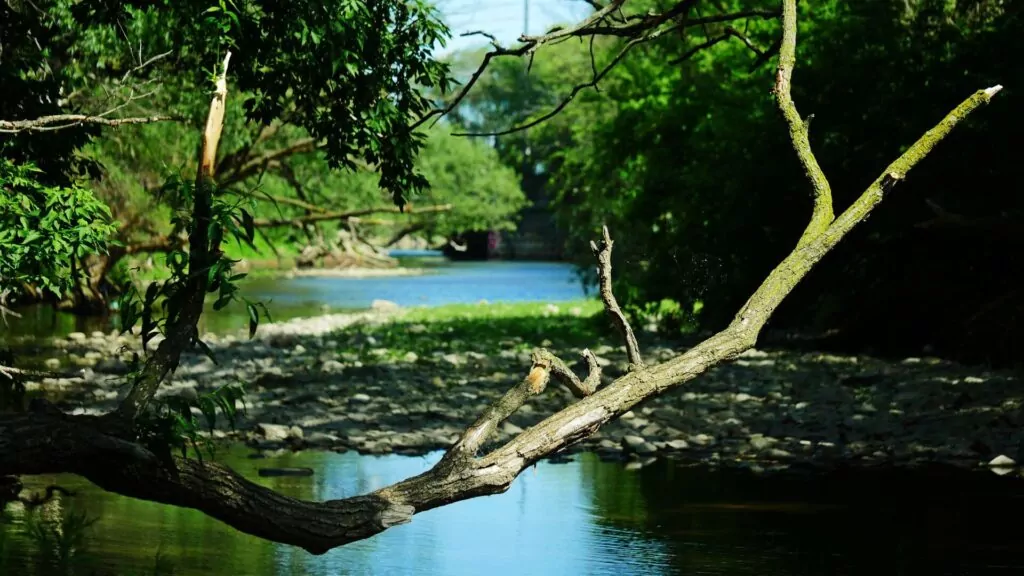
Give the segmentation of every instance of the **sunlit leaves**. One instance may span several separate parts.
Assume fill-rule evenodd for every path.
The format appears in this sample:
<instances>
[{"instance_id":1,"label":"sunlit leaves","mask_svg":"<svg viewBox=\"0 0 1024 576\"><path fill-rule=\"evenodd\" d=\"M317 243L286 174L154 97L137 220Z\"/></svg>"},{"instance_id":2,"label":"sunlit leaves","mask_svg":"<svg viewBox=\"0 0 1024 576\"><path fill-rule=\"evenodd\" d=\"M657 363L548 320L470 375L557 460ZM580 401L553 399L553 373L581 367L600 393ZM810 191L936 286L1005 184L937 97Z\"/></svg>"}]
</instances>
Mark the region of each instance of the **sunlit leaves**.
<instances>
[{"instance_id":1,"label":"sunlit leaves","mask_svg":"<svg viewBox=\"0 0 1024 576\"><path fill-rule=\"evenodd\" d=\"M19 287L23 284L36 285L44 291L59 297L67 293L79 278L82 271L75 268L73 260L89 254L105 251L108 239L116 229L111 222L109 209L89 191L76 186L66 187L47 186L39 182L39 170L32 164L17 164L6 158L0 156L0 247L0 289Z\"/></svg>"}]
</instances>

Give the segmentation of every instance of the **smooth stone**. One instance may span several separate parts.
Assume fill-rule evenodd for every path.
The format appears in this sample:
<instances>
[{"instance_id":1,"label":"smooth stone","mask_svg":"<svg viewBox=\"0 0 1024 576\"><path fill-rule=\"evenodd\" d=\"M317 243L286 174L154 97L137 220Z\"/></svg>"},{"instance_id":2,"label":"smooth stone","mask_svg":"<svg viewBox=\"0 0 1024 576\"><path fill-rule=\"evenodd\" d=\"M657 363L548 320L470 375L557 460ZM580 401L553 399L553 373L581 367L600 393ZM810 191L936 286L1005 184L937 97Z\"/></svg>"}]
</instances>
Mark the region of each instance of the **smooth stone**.
<instances>
[{"instance_id":1,"label":"smooth stone","mask_svg":"<svg viewBox=\"0 0 1024 576\"><path fill-rule=\"evenodd\" d=\"M622 442L624 447L630 450L635 451L642 445L646 443L645 439L639 436L626 434L622 439Z\"/></svg>"},{"instance_id":2,"label":"smooth stone","mask_svg":"<svg viewBox=\"0 0 1024 576\"><path fill-rule=\"evenodd\" d=\"M636 453L642 455L648 455L657 453L658 449L655 445L649 442L644 442L634 448Z\"/></svg>"},{"instance_id":3,"label":"smooth stone","mask_svg":"<svg viewBox=\"0 0 1024 576\"><path fill-rule=\"evenodd\" d=\"M676 450L684 450L689 448L689 443L682 439L674 439L676 440L671 440L665 443L667 447Z\"/></svg>"},{"instance_id":4,"label":"smooth stone","mask_svg":"<svg viewBox=\"0 0 1024 576\"><path fill-rule=\"evenodd\" d=\"M1004 455L998 455L989 462L987 466L996 468L997 467L1001 468L1004 467L1014 467L1017 465L1014 460Z\"/></svg>"},{"instance_id":5,"label":"smooth stone","mask_svg":"<svg viewBox=\"0 0 1024 576\"><path fill-rule=\"evenodd\" d=\"M61 365L60 360L56 358L49 358L44 362L44 366L51 371L55 371L59 369Z\"/></svg>"},{"instance_id":6,"label":"smooth stone","mask_svg":"<svg viewBox=\"0 0 1024 576\"><path fill-rule=\"evenodd\" d=\"M259 423L256 425L265 440L273 442L283 441L289 437L290 429L286 426L277 424Z\"/></svg>"}]
</instances>

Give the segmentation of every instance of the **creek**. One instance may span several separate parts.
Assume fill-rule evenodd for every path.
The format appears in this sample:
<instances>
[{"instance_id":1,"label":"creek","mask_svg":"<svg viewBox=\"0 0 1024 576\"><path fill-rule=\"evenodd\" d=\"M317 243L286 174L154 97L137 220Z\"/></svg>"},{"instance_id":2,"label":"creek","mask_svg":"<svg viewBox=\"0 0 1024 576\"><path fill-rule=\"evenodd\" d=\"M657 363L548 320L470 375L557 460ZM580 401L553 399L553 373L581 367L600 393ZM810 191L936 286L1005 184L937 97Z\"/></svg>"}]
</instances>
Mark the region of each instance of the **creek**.
<instances>
[{"instance_id":1,"label":"creek","mask_svg":"<svg viewBox=\"0 0 1024 576\"><path fill-rule=\"evenodd\" d=\"M829 473L771 472L707 465L691 466L667 457L641 467L601 459L585 451L562 463L543 461L524 472L507 493L463 502L417 515L412 523L319 556L245 535L193 510L174 508L106 493L74 476L25 478L28 487L39 489L54 482L75 491L75 497L59 497L30 520L18 506L10 506L0 525L0 574L35 576L65 575L126 576L147 574L289 576L350 574L513 575L591 575L729 574L815 576L830 574L1024 574L1024 531L1015 520L1024 510L1024 490L1019 477L925 465L903 470L840 469ZM564 301L584 295L572 267L560 264L509 262L463 263L431 262L428 275L364 278L303 277L253 280L246 284L246 297L269 302L275 321L336 311L365 309L376 298L411 306L480 301ZM240 446L219 452L218 458L256 482L299 498L321 500L357 495L423 471L440 457L437 451L418 457L307 450L253 458L253 450ZM7 335L48 337L113 328L110 319L79 319L37 308L7 328ZM205 328L214 332L244 327L244 311L228 309L209 316ZM259 477L260 467L309 467L315 472L309 477ZM96 521L85 529L74 528L80 518Z\"/></svg>"}]
</instances>

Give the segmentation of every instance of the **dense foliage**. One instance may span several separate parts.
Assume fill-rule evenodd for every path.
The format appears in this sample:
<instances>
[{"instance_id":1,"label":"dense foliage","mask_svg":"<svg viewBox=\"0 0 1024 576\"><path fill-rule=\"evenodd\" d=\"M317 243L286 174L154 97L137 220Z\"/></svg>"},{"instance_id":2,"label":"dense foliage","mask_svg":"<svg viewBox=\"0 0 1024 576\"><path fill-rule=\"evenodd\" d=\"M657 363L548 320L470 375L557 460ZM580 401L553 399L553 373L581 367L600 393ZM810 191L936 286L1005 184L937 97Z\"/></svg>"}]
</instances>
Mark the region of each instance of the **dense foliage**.
<instances>
[{"instance_id":1,"label":"dense foliage","mask_svg":"<svg viewBox=\"0 0 1024 576\"><path fill-rule=\"evenodd\" d=\"M422 89L447 90L447 66L431 58L431 48L449 34L432 5L422 0L366 3L341 0L330 2L110 2L103 0L45 0L37 2L7 2L0 6L0 74L5 91L0 101L0 150L5 158L5 175L22 179L30 173L37 182L30 184L41 192L54 185L71 186L74 198L67 201L85 210L74 215L89 220L96 203L81 178L99 179L103 161L116 155L109 150L118 145L121 154L134 158L150 153L148 169L160 154L160 169L135 174L123 164L111 167L114 182L99 186L100 198L113 207L118 226L115 244L159 234L154 219L144 218L160 200L155 193L166 176L175 172L174 157L191 159L208 100L209 82L228 50L232 52L231 81L233 93L241 96L226 132L229 160L247 159L275 141L257 143L254 139L284 125L282 137L298 135L314 141L324 168L371 166L379 176L378 183L400 207L427 187L427 179L413 166L426 138L411 127L431 104ZM179 129L162 127L148 133L152 137L176 136L177 150L166 141L138 139L130 133L117 143L95 138L100 132L97 123L71 121L51 122L26 129L9 123L66 114L82 114L107 120L128 116L175 116L185 123ZM32 263L6 249L0 256L5 283L21 284L35 272L19 269ZM115 229L98 228L64 256L103 251L102 240ZM14 218L6 233L21 237L32 234L31 221ZM127 194L110 193L135 176L144 180ZM52 232L57 236L78 232L56 220ZM98 154L81 154L92 139ZM175 250L173 238L158 249ZM240 183L257 169L237 175ZM84 280L88 288L97 289L97 281ZM109 267L88 265L103 274Z\"/></svg>"},{"instance_id":2,"label":"dense foliage","mask_svg":"<svg viewBox=\"0 0 1024 576\"><path fill-rule=\"evenodd\" d=\"M1006 274L1019 266L1021 234L1011 232L1022 207L1012 144L1022 129L1018 87L1024 80L1024 67L1015 55L1021 53L1024 24L1020 7L1003 2L873 1L802 3L794 99L802 113L814 116L810 129L812 147L833 185L837 210L844 208L885 165L968 93L997 83L1007 86L1005 97L943 145L869 223L852 236L798 289L773 321L774 327L821 331L839 328L848 343L896 353L919 353L924 345L968 360L1014 360L1024 323L1017 286ZM530 130L497 138L505 160L527 176L541 176L581 263L590 261L585 242L603 221L618 231L617 292L635 312L666 299L678 303L678 323L720 329L775 264L795 244L810 211L810 191L771 99L773 69L741 42L732 38L678 61L689 49L723 32L724 26L711 25L686 37L638 46L599 83L600 91L584 89L560 115ZM461 122L473 132L502 130L537 117L551 109L592 76L591 53L598 71L616 54L623 43L604 40L593 44L568 42L540 50L528 75L523 60L496 60L462 108ZM740 27L762 53L774 42L774 23L752 18Z\"/></svg>"},{"instance_id":3,"label":"dense foliage","mask_svg":"<svg viewBox=\"0 0 1024 576\"><path fill-rule=\"evenodd\" d=\"M30 284L59 297L73 285L75 263L86 254L102 249L106 239L113 230L108 207L86 190L77 186L64 187L40 184L41 171L31 164L17 164L8 159L0 157L0 244L3 248L3 255L0 259L0 292L24 284Z\"/></svg>"}]
</instances>

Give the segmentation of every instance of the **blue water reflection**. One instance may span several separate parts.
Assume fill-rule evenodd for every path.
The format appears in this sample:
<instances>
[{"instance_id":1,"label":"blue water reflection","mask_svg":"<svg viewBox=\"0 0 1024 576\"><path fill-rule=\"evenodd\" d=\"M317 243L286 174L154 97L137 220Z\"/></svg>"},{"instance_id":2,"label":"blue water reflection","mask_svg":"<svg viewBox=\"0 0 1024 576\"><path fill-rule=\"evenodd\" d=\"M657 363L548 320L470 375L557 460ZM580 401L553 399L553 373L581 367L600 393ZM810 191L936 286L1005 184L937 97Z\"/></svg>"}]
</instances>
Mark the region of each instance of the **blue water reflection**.
<instances>
[{"instance_id":1,"label":"blue water reflection","mask_svg":"<svg viewBox=\"0 0 1024 576\"><path fill-rule=\"evenodd\" d=\"M358 542L322 556L312 556L288 547L278 547L279 575L296 569L296 560L301 560L303 574L441 574L454 576L488 574L666 574L670 559L664 544L642 536L635 531L603 527L594 512L592 487L579 461L562 465L542 463L535 469L526 471L506 494L466 501L417 515L412 523L394 528L368 541ZM422 458L380 457L337 457L325 461L321 479L317 481L318 498L338 498L364 493L424 471L439 459L439 454Z\"/></svg>"}]
</instances>

